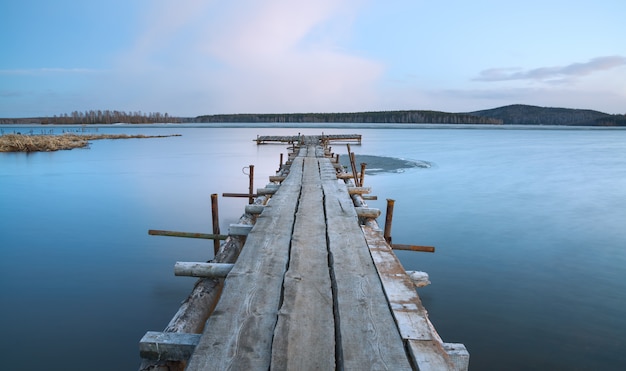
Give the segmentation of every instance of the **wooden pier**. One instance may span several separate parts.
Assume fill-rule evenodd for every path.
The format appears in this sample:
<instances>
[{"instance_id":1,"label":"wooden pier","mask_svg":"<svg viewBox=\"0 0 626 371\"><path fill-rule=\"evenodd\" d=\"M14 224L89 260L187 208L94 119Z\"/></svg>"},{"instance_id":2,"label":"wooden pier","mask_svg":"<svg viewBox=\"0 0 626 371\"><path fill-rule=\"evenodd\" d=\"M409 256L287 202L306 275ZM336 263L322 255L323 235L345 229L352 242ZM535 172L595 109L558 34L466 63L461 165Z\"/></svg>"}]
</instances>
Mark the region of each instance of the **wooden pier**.
<instances>
[{"instance_id":1,"label":"wooden pier","mask_svg":"<svg viewBox=\"0 0 626 371\"><path fill-rule=\"evenodd\" d=\"M429 320L412 281L398 260L375 219L381 211L368 208L361 195L369 190L355 185L352 179L337 176L343 169L329 153L321 136L299 136L294 151L279 172L280 180L257 192L264 199L246 208L251 225L238 224L231 227L231 237L246 240L235 262L223 258L228 238L212 263L177 263L177 272L217 282L215 299L210 308L191 308L187 301L185 312L204 311L208 317L205 322L191 330L171 324L164 332L148 332L140 342L140 353L145 359L142 369L157 369L162 365L192 370L468 370L469 355L463 345L443 343ZM173 323L187 317L179 313Z\"/></svg>"},{"instance_id":2,"label":"wooden pier","mask_svg":"<svg viewBox=\"0 0 626 371\"><path fill-rule=\"evenodd\" d=\"M359 134L324 134L320 135L310 135L306 136L306 140L310 142L313 141L321 143L340 142L355 142L361 145L362 136ZM296 136L258 136L255 140L257 144L278 143L299 143L304 141L305 136L300 135Z\"/></svg>"}]
</instances>

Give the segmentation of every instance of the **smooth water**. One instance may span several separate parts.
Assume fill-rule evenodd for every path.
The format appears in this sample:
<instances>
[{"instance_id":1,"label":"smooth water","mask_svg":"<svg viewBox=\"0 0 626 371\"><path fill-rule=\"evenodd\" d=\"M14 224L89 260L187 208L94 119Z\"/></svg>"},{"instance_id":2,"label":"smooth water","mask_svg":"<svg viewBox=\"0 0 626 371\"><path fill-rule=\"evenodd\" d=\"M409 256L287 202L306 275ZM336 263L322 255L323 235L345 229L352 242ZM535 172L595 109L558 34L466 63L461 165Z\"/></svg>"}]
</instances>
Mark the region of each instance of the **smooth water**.
<instances>
[{"instance_id":1,"label":"smooth water","mask_svg":"<svg viewBox=\"0 0 626 371\"><path fill-rule=\"evenodd\" d=\"M255 164L255 185L261 188L278 167L282 145L255 145L256 135L342 133L363 133L363 145L351 145L357 155L389 156L431 166L366 176L365 185L372 187L379 200L368 203L384 210L386 197L395 199L393 242L436 246L436 253L397 252L406 269L428 271L433 285L418 290L435 326L445 342L463 342L471 353L471 370L620 370L626 368L626 208L626 130L438 128L420 129L383 128L253 128L127 127L98 128L101 133L179 134L183 137L93 141L90 149L28 154L0 154L0 325L3 330L0 351L4 369L23 370L46 368L81 370L135 369L139 366L138 341L146 331L161 331L192 288L194 279L172 276L175 261L202 261L212 258L212 241L148 236L147 229L211 232L210 193L247 192L246 165ZM247 199L219 198L222 232L241 215ZM345 154L345 146L336 144L333 152Z\"/></svg>"}]
</instances>

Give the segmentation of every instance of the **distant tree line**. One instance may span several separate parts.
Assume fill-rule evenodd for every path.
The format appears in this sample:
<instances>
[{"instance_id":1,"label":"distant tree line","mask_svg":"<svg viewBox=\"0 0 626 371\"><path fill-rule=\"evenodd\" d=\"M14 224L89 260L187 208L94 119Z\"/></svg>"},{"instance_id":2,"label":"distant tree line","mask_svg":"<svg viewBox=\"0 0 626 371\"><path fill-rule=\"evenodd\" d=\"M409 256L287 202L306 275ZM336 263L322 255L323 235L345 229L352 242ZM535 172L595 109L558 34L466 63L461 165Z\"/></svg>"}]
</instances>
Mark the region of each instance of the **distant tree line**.
<instances>
[{"instance_id":1,"label":"distant tree line","mask_svg":"<svg viewBox=\"0 0 626 371\"><path fill-rule=\"evenodd\" d=\"M220 122L241 123L302 123L306 122L321 123L413 123L463 124L502 124L502 120L488 117L482 117L469 114L445 113L447 112L416 110L409 111L388 111L368 112L346 113L307 113L285 114L227 114L198 116L195 121L203 123L216 123Z\"/></svg>"},{"instance_id":2,"label":"distant tree line","mask_svg":"<svg viewBox=\"0 0 626 371\"><path fill-rule=\"evenodd\" d=\"M85 112L75 111L71 112L70 114L66 113L49 117L10 119L0 119L0 123L5 124L35 123L69 125L126 123L135 124L164 123L177 123L182 121L182 118L171 116L167 113L154 112L148 113L142 113L141 111L129 112L113 110L90 110Z\"/></svg>"}]
</instances>

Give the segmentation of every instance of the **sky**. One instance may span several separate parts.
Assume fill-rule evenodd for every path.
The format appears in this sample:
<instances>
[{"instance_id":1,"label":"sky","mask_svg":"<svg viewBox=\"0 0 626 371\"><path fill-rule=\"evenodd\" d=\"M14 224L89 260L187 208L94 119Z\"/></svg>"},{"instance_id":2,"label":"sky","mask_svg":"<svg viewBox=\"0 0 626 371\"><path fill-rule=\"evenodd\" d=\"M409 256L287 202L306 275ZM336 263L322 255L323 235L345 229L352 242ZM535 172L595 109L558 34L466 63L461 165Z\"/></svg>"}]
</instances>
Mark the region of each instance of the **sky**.
<instances>
[{"instance_id":1,"label":"sky","mask_svg":"<svg viewBox=\"0 0 626 371\"><path fill-rule=\"evenodd\" d=\"M468 112L514 104L591 109L613 114L626 114L626 0L430 0L43 0L1 1L0 7L0 117L38 117L89 110L108 110L155 112L187 117L209 114L385 111L394 110L433 110L449 112Z\"/></svg>"}]
</instances>

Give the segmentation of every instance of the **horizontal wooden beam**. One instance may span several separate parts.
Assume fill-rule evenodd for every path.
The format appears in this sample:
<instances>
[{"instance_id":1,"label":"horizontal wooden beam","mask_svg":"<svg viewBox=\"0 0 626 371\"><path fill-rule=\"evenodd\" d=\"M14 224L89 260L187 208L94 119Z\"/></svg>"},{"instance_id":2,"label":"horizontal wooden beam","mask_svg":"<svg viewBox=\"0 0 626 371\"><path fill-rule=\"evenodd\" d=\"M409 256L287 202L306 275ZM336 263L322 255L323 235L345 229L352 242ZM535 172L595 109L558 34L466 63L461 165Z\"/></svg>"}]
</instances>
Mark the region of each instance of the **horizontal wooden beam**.
<instances>
[{"instance_id":1,"label":"horizontal wooden beam","mask_svg":"<svg viewBox=\"0 0 626 371\"><path fill-rule=\"evenodd\" d=\"M340 179L352 179L355 177L351 174L353 173L339 173L338 175L337 173L337 178ZM360 176L359 172L358 174L357 172L357 176Z\"/></svg>"},{"instance_id":2,"label":"horizontal wooden beam","mask_svg":"<svg viewBox=\"0 0 626 371\"><path fill-rule=\"evenodd\" d=\"M254 215L261 214L265 207L264 205L252 204L250 205L246 205L245 208L245 213L251 214Z\"/></svg>"},{"instance_id":3,"label":"horizontal wooden beam","mask_svg":"<svg viewBox=\"0 0 626 371\"><path fill-rule=\"evenodd\" d=\"M154 360L177 361L188 360L199 342L201 334L177 333L160 332L148 331L142 338L139 344L140 354L141 358Z\"/></svg>"},{"instance_id":4,"label":"horizontal wooden beam","mask_svg":"<svg viewBox=\"0 0 626 371\"><path fill-rule=\"evenodd\" d=\"M154 235L165 236L178 237L191 238L224 240L228 237L227 235L215 234L196 233L188 232L183 232L160 230L151 230L147 231L149 235Z\"/></svg>"},{"instance_id":5,"label":"horizontal wooden beam","mask_svg":"<svg viewBox=\"0 0 626 371\"><path fill-rule=\"evenodd\" d=\"M377 196L373 195L362 195L363 200L377 200L378 198Z\"/></svg>"},{"instance_id":6,"label":"horizontal wooden beam","mask_svg":"<svg viewBox=\"0 0 626 371\"><path fill-rule=\"evenodd\" d=\"M402 244L392 244L392 249L397 250L415 251L418 252L429 252L434 253L435 251L435 247L431 246L408 245Z\"/></svg>"},{"instance_id":7,"label":"horizontal wooden beam","mask_svg":"<svg viewBox=\"0 0 626 371\"><path fill-rule=\"evenodd\" d=\"M361 195L371 193L371 187L347 187L348 191L348 192L350 195L355 194L359 194Z\"/></svg>"},{"instance_id":8,"label":"horizontal wooden beam","mask_svg":"<svg viewBox=\"0 0 626 371\"><path fill-rule=\"evenodd\" d=\"M229 229L229 235L240 236L247 236L253 227L252 225L246 224L230 224Z\"/></svg>"},{"instance_id":9,"label":"horizontal wooden beam","mask_svg":"<svg viewBox=\"0 0 626 371\"><path fill-rule=\"evenodd\" d=\"M239 193L223 193L222 196L225 197L237 197L242 198L257 197L257 194Z\"/></svg>"},{"instance_id":10,"label":"horizontal wooden beam","mask_svg":"<svg viewBox=\"0 0 626 371\"><path fill-rule=\"evenodd\" d=\"M356 212L358 217L367 218L376 218L380 216L381 212L379 209L373 208L359 207L355 207Z\"/></svg>"},{"instance_id":11,"label":"horizontal wooden beam","mask_svg":"<svg viewBox=\"0 0 626 371\"><path fill-rule=\"evenodd\" d=\"M278 188L271 188L265 187L267 188L261 188L257 189L257 194L262 195L270 195L276 193L276 190L277 192Z\"/></svg>"},{"instance_id":12,"label":"horizontal wooden beam","mask_svg":"<svg viewBox=\"0 0 626 371\"><path fill-rule=\"evenodd\" d=\"M286 178L286 176L269 176L269 181L272 182L281 182L285 180Z\"/></svg>"},{"instance_id":13,"label":"horizontal wooden beam","mask_svg":"<svg viewBox=\"0 0 626 371\"><path fill-rule=\"evenodd\" d=\"M221 263L213 263L191 262L175 262L174 271L175 276L184 276L208 278L225 278L232 269L235 264Z\"/></svg>"}]
</instances>

